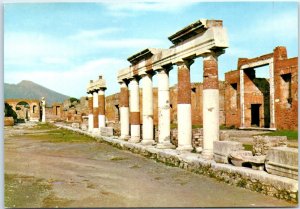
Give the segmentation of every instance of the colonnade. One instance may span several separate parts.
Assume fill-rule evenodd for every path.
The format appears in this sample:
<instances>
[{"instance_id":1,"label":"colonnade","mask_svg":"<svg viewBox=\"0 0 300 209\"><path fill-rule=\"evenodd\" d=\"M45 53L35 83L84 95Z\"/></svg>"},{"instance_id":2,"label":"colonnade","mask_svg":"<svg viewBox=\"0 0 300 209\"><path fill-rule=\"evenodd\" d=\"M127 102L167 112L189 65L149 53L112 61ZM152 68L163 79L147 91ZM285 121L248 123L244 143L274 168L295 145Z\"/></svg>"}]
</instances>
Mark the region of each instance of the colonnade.
<instances>
[{"instance_id":1,"label":"colonnade","mask_svg":"<svg viewBox=\"0 0 300 209\"><path fill-rule=\"evenodd\" d=\"M170 129L170 103L169 80L169 72L173 66L155 68L140 75L136 75L129 79L119 82L121 87L120 94L120 113L121 135L121 139L129 139L130 142L138 143L139 142L146 145L155 145L153 129L153 89L152 84L153 76L157 75L158 83L158 139L157 148L176 148L171 142ZM219 91L217 53L211 53L204 56L203 67L203 148L202 154L210 157L213 153L213 141L219 140ZM192 144L192 119L191 96L190 68L193 63L193 59L188 60L180 59L175 62L177 67L178 79L177 107L178 125L178 145L177 150L190 151L193 149ZM142 97L143 111L141 114L139 108L139 88L142 87ZM140 133L140 114L143 116L142 137Z\"/></svg>"},{"instance_id":2,"label":"colonnade","mask_svg":"<svg viewBox=\"0 0 300 209\"><path fill-rule=\"evenodd\" d=\"M99 133L101 127L105 127L106 126L105 107L105 92L106 88L105 81L101 75L100 75L98 80L95 81L91 80L87 87L88 101L88 113L89 111L88 118L88 131L90 132Z\"/></svg>"},{"instance_id":3,"label":"colonnade","mask_svg":"<svg viewBox=\"0 0 300 209\"><path fill-rule=\"evenodd\" d=\"M167 38L174 44L167 49L149 48L143 50L126 59L132 64L128 67L123 69L118 72L118 81L121 85L120 98L120 113L121 139L127 139L131 142L149 145L155 144L154 140L153 117L153 95L152 84L153 76L157 76L158 82L158 141L155 146L158 148L176 148L171 142L170 129L170 103L169 80L169 73L173 66L177 66L178 91L177 98L178 147L175 149L183 151L190 151L193 149L192 144L192 118L191 95L190 68L196 58L203 57L203 152L202 150L203 157L211 158L213 155L213 142L219 140L219 97L218 74L218 56L224 53L228 45L227 33L222 20L211 20L201 19L187 26ZM143 110L141 114L139 107L139 88L142 87L142 104ZM142 137L140 131L140 114L143 118Z\"/></svg>"}]
</instances>

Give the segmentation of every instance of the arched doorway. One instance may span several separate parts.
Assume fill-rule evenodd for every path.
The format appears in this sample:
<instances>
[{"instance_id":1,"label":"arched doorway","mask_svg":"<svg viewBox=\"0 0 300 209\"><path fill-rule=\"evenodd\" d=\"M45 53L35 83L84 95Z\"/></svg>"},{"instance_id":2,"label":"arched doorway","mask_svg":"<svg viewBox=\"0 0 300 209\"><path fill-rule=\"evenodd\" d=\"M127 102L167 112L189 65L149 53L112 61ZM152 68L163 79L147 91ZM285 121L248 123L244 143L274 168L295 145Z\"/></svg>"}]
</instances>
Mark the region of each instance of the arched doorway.
<instances>
[{"instance_id":1,"label":"arched doorway","mask_svg":"<svg viewBox=\"0 0 300 209\"><path fill-rule=\"evenodd\" d=\"M23 101L21 101L16 104L16 112L18 116L17 120L19 121L17 122L25 122L29 120L30 118L30 106L27 102Z\"/></svg>"}]
</instances>

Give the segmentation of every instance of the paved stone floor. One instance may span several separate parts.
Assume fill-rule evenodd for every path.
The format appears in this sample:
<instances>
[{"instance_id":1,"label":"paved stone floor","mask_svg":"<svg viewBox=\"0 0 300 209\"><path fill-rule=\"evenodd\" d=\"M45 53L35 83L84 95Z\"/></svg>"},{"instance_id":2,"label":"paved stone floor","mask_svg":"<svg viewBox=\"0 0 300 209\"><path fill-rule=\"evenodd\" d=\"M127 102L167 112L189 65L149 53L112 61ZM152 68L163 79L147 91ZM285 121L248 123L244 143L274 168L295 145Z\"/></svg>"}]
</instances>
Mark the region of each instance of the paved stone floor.
<instances>
[{"instance_id":1,"label":"paved stone floor","mask_svg":"<svg viewBox=\"0 0 300 209\"><path fill-rule=\"evenodd\" d=\"M79 138L84 141L74 140L68 142L62 139L61 135L68 137L68 131L48 129L36 130L23 125L13 128L5 128L5 207L105 207L109 206L116 207L167 207L261 207L265 206L272 207L290 207L295 205L281 200L225 184L212 179L177 168L168 166L126 151L119 150L104 143L96 142L84 136L70 135Z\"/></svg>"}]
</instances>

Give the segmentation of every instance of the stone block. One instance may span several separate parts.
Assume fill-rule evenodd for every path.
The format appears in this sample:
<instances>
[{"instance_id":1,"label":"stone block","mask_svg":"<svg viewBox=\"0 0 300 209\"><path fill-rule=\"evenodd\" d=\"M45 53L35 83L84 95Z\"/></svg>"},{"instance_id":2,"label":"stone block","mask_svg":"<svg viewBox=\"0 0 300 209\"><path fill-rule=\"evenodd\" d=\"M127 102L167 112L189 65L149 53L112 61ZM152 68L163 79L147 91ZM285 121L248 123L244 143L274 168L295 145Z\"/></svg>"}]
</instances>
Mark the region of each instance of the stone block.
<instances>
[{"instance_id":1,"label":"stone block","mask_svg":"<svg viewBox=\"0 0 300 209\"><path fill-rule=\"evenodd\" d=\"M13 126L14 125L14 121L13 117L5 117L4 120L4 126Z\"/></svg>"},{"instance_id":2,"label":"stone block","mask_svg":"<svg viewBox=\"0 0 300 209\"><path fill-rule=\"evenodd\" d=\"M82 125L81 123L81 129L85 131L87 130L87 124L83 123Z\"/></svg>"},{"instance_id":3,"label":"stone block","mask_svg":"<svg viewBox=\"0 0 300 209\"><path fill-rule=\"evenodd\" d=\"M114 132L113 134L113 127L101 127L100 130L101 136L113 136Z\"/></svg>"},{"instance_id":4,"label":"stone block","mask_svg":"<svg viewBox=\"0 0 300 209\"><path fill-rule=\"evenodd\" d=\"M238 142L228 141L214 141L213 148L214 156L214 160L218 163L223 163L227 164L229 163L228 159L231 152L236 151L242 150L244 149L242 143Z\"/></svg>"},{"instance_id":5,"label":"stone block","mask_svg":"<svg viewBox=\"0 0 300 209\"><path fill-rule=\"evenodd\" d=\"M254 140L252 141L254 142L253 147L253 151L255 156L266 155L268 150L273 147L286 147L287 145L287 137L285 136L253 136Z\"/></svg>"},{"instance_id":6,"label":"stone block","mask_svg":"<svg viewBox=\"0 0 300 209\"><path fill-rule=\"evenodd\" d=\"M73 128L79 128L80 126L80 124L78 123L72 123L71 126Z\"/></svg>"},{"instance_id":7,"label":"stone block","mask_svg":"<svg viewBox=\"0 0 300 209\"><path fill-rule=\"evenodd\" d=\"M275 175L282 176L298 180L298 149L296 148L282 147L274 147L267 151L267 153L265 165L267 172Z\"/></svg>"},{"instance_id":8,"label":"stone block","mask_svg":"<svg viewBox=\"0 0 300 209\"><path fill-rule=\"evenodd\" d=\"M247 157L248 157L252 156L252 152L250 151L240 150L238 151L234 151L229 154L229 162L233 164L235 166L243 167L243 163L248 162L244 159Z\"/></svg>"}]
</instances>

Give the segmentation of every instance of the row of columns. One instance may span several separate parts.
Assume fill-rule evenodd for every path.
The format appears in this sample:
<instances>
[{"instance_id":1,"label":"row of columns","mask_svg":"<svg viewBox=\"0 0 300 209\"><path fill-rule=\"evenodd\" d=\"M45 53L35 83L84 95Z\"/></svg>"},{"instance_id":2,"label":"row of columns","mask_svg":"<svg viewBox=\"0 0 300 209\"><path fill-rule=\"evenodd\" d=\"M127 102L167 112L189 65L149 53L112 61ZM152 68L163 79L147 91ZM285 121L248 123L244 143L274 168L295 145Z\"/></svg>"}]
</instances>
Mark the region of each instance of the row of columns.
<instances>
[{"instance_id":1,"label":"row of columns","mask_svg":"<svg viewBox=\"0 0 300 209\"><path fill-rule=\"evenodd\" d=\"M128 80L120 82L121 87L120 96L120 112L121 134L121 139L127 139L131 142L137 143L141 141L140 130L139 90L139 80L142 80L143 127L142 144L149 145L154 144L153 123L153 106L152 77L155 73L145 73L145 74L133 77ZM204 57L203 70L203 136L204 140L203 145L203 155L212 156L213 152L213 141L219 140L219 96L218 75L217 56L210 54ZM180 60L176 62L178 69L178 92L177 96L178 134L178 150L183 150L190 151L193 149L192 144L192 120L191 97L190 67L194 60ZM169 81L169 75L170 67L166 68L162 68L152 69L157 73L158 79L158 139L157 148L174 148L175 146L171 144L170 129L170 104ZM130 90L129 94L128 86Z\"/></svg>"},{"instance_id":2,"label":"row of columns","mask_svg":"<svg viewBox=\"0 0 300 209\"><path fill-rule=\"evenodd\" d=\"M104 127L106 126L105 117L105 88L102 88L88 92L88 108L89 112L88 117L88 130L91 132L99 132L99 128Z\"/></svg>"}]
</instances>

